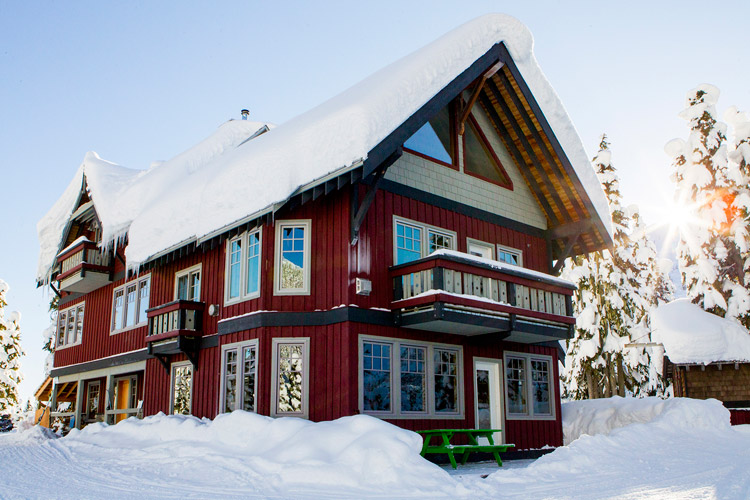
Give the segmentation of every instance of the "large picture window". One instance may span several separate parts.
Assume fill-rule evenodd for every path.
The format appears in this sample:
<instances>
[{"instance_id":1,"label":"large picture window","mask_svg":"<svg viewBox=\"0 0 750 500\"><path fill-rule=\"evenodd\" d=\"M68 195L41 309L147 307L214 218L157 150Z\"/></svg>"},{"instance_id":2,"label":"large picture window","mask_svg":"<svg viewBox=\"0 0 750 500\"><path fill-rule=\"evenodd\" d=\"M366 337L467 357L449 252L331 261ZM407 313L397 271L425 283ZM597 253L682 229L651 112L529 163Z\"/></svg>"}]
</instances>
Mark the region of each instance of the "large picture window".
<instances>
[{"instance_id":1,"label":"large picture window","mask_svg":"<svg viewBox=\"0 0 750 500\"><path fill-rule=\"evenodd\" d=\"M227 345L222 348L222 387L220 407L222 412L229 412L239 409L252 412L257 412L257 364L258 360L257 339L246 342Z\"/></svg>"},{"instance_id":2,"label":"large picture window","mask_svg":"<svg viewBox=\"0 0 750 500\"><path fill-rule=\"evenodd\" d=\"M518 353L506 353L505 360L505 378L506 386L507 418L521 419L526 418L549 419L554 418L552 371L552 357Z\"/></svg>"},{"instance_id":3,"label":"large picture window","mask_svg":"<svg viewBox=\"0 0 750 500\"><path fill-rule=\"evenodd\" d=\"M227 254L225 288L225 303L229 304L258 297L260 293L261 259L261 245L262 241L260 228L253 231L242 234L228 241L227 246Z\"/></svg>"},{"instance_id":4,"label":"large picture window","mask_svg":"<svg viewBox=\"0 0 750 500\"><path fill-rule=\"evenodd\" d=\"M83 302L76 305L58 312L57 323L57 333L56 348L63 348L80 344L82 340L82 336L85 304Z\"/></svg>"},{"instance_id":5,"label":"large picture window","mask_svg":"<svg viewBox=\"0 0 750 500\"><path fill-rule=\"evenodd\" d=\"M129 282L115 289L113 295L113 308L111 329L113 333L139 326L145 326L147 322L147 317L146 312L149 307L150 285L150 275Z\"/></svg>"},{"instance_id":6,"label":"large picture window","mask_svg":"<svg viewBox=\"0 0 750 500\"><path fill-rule=\"evenodd\" d=\"M309 338L279 338L273 340L272 346L273 354L273 365L272 370L274 377L272 384L272 416L296 416L304 418L308 417L309 357Z\"/></svg>"},{"instance_id":7,"label":"large picture window","mask_svg":"<svg viewBox=\"0 0 750 500\"><path fill-rule=\"evenodd\" d=\"M188 360L187 362L172 363L171 374L171 398L170 413L188 415L192 413L193 372L193 366Z\"/></svg>"},{"instance_id":8,"label":"large picture window","mask_svg":"<svg viewBox=\"0 0 750 500\"><path fill-rule=\"evenodd\" d=\"M460 347L437 344L430 344L392 339L360 337L360 404L361 412L389 418L459 417L463 412L461 394L461 373L462 351Z\"/></svg>"},{"instance_id":9,"label":"large picture window","mask_svg":"<svg viewBox=\"0 0 750 500\"><path fill-rule=\"evenodd\" d=\"M276 295L306 295L310 293L310 242L311 220L297 220L295 221L278 221L276 225L275 254L274 290Z\"/></svg>"},{"instance_id":10,"label":"large picture window","mask_svg":"<svg viewBox=\"0 0 750 500\"><path fill-rule=\"evenodd\" d=\"M455 232L450 231L402 218L396 217L394 221L394 265L407 263L426 256L437 250L443 249L456 250L456 236Z\"/></svg>"}]
</instances>

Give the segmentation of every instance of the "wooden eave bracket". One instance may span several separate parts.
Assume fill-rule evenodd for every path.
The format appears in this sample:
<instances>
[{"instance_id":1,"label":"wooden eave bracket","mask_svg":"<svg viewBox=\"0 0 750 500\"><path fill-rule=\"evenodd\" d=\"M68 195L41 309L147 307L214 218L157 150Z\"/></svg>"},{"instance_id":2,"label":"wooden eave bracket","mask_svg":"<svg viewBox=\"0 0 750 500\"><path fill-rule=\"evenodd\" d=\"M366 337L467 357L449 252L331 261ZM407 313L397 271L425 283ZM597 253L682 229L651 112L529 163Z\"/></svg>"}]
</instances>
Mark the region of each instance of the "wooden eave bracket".
<instances>
[{"instance_id":1,"label":"wooden eave bracket","mask_svg":"<svg viewBox=\"0 0 750 500\"><path fill-rule=\"evenodd\" d=\"M561 270L565 260L567 258L571 255L573 248L580 238L580 234L575 234L569 238L566 246L562 253L555 264L552 270L551 274L555 275L559 274L560 270Z\"/></svg>"},{"instance_id":2,"label":"wooden eave bracket","mask_svg":"<svg viewBox=\"0 0 750 500\"><path fill-rule=\"evenodd\" d=\"M465 129L465 123L484 86L485 82L499 71L503 67L504 63L498 60L495 64L482 74L479 81L472 92L469 101L462 108L458 124L458 134L463 136Z\"/></svg>"},{"instance_id":3,"label":"wooden eave bracket","mask_svg":"<svg viewBox=\"0 0 750 500\"><path fill-rule=\"evenodd\" d=\"M360 228L370 207L374 200L378 188L385 175L387 169L401 157L404 149L400 147L389 156L379 167L375 172L373 179L361 203L355 212L354 208L357 204L358 193L357 186L354 184L353 193L353 203L351 223L351 246L355 245L358 241Z\"/></svg>"}]
</instances>

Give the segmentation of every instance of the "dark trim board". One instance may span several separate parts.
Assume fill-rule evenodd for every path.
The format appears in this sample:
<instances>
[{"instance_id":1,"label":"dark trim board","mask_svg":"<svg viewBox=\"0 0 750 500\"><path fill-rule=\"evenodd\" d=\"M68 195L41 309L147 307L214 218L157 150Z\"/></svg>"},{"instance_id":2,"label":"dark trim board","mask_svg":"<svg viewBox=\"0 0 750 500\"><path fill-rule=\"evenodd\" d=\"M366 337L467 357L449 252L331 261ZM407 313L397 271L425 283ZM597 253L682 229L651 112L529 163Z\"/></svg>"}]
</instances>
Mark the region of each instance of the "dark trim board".
<instances>
[{"instance_id":1,"label":"dark trim board","mask_svg":"<svg viewBox=\"0 0 750 500\"><path fill-rule=\"evenodd\" d=\"M50 372L50 377L56 377L91 371L133 363L146 360L150 357L145 347L140 350L119 355L82 363L57 368L53 368Z\"/></svg>"},{"instance_id":2,"label":"dark trim board","mask_svg":"<svg viewBox=\"0 0 750 500\"><path fill-rule=\"evenodd\" d=\"M218 326L218 335L224 335L262 327L311 326L325 326L345 322L355 322L373 324L383 326L395 326L392 312L351 307L342 307L325 311L303 312L262 312L221 321Z\"/></svg>"},{"instance_id":3,"label":"dark trim board","mask_svg":"<svg viewBox=\"0 0 750 500\"><path fill-rule=\"evenodd\" d=\"M481 209L421 190L387 179L383 179L380 184L380 189L395 194L406 197L475 218L517 231L541 238L545 238L548 231Z\"/></svg>"}]
</instances>

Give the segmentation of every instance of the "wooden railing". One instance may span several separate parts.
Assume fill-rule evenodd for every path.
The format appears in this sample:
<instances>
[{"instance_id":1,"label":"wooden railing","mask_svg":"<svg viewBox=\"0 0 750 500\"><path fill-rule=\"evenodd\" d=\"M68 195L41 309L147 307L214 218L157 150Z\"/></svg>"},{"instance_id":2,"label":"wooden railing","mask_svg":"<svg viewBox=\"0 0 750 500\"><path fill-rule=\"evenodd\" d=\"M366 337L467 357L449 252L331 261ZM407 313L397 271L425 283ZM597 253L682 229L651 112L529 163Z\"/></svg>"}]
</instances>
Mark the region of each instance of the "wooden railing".
<instances>
[{"instance_id":1,"label":"wooden railing","mask_svg":"<svg viewBox=\"0 0 750 500\"><path fill-rule=\"evenodd\" d=\"M88 241L83 241L59 256L57 261L61 263L61 271L58 279L81 268L83 264L104 268L108 268L111 264L111 257L109 253L100 251L97 247L95 243Z\"/></svg>"},{"instance_id":2,"label":"wooden railing","mask_svg":"<svg viewBox=\"0 0 750 500\"><path fill-rule=\"evenodd\" d=\"M572 309L570 299L574 290L574 286L550 276L520 268L514 269L499 263L493 265L482 259L476 259L470 255L460 256L455 252L450 255L429 256L406 264L391 267L394 289L393 302L405 301L430 292L443 292L461 296L469 299L476 298L531 311L558 316L572 317Z\"/></svg>"},{"instance_id":3,"label":"wooden railing","mask_svg":"<svg viewBox=\"0 0 750 500\"><path fill-rule=\"evenodd\" d=\"M176 300L147 310L148 324L148 332L147 341L154 341L188 334L201 337L203 329L203 314L206 303L181 300Z\"/></svg>"}]
</instances>

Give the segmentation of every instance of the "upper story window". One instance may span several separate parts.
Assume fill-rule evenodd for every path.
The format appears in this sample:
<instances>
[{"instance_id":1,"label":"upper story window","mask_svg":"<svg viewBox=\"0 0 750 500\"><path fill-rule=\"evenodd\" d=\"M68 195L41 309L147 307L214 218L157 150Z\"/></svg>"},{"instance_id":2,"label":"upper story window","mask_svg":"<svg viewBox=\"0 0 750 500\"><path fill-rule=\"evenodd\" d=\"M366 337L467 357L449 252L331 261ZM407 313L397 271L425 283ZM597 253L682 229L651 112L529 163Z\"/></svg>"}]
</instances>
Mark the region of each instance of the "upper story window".
<instances>
[{"instance_id":1,"label":"upper story window","mask_svg":"<svg viewBox=\"0 0 750 500\"><path fill-rule=\"evenodd\" d=\"M458 101L454 101L437 113L403 144L411 152L457 170L461 162L462 171L466 174L509 189L513 189L512 182L473 113L469 114L465 121L463 134L459 135ZM463 152L460 163L458 151ZM459 141L462 146L459 151Z\"/></svg>"},{"instance_id":2,"label":"upper story window","mask_svg":"<svg viewBox=\"0 0 750 500\"><path fill-rule=\"evenodd\" d=\"M58 312L57 325L57 335L56 348L62 348L67 347L81 343L83 327L85 302L76 305Z\"/></svg>"},{"instance_id":3,"label":"upper story window","mask_svg":"<svg viewBox=\"0 0 750 500\"><path fill-rule=\"evenodd\" d=\"M259 296L260 292L261 260L261 244L262 238L261 229L259 228L253 231L242 234L228 241L227 246L227 255L225 289L225 303L232 303L255 298Z\"/></svg>"},{"instance_id":4,"label":"upper story window","mask_svg":"<svg viewBox=\"0 0 750 500\"><path fill-rule=\"evenodd\" d=\"M278 295L306 295L310 293L310 272L311 220L301 220L277 221L276 226L274 284L274 292Z\"/></svg>"},{"instance_id":5,"label":"upper story window","mask_svg":"<svg viewBox=\"0 0 750 500\"><path fill-rule=\"evenodd\" d=\"M495 245L485 242L478 240L467 238L467 252L468 254L492 260L494 260Z\"/></svg>"},{"instance_id":6,"label":"upper story window","mask_svg":"<svg viewBox=\"0 0 750 500\"><path fill-rule=\"evenodd\" d=\"M497 260L509 264L519 266L523 266L522 251L511 247L507 247L502 245L497 245Z\"/></svg>"},{"instance_id":7,"label":"upper story window","mask_svg":"<svg viewBox=\"0 0 750 500\"><path fill-rule=\"evenodd\" d=\"M150 275L129 282L115 289L113 294L112 321L111 328L113 333L123 330L139 326L143 326L147 324L147 320L146 311L149 307L150 283Z\"/></svg>"},{"instance_id":8,"label":"upper story window","mask_svg":"<svg viewBox=\"0 0 750 500\"><path fill-rule=\"evenodd\" d=\"M508 353L505 357L507 417L519 419L527 418L546 419L554 418L553 406L552 361L552 357L517 353Z\"/></svg>"},{"instance_id":9,"label":"upper story window","mask_svg":"<svg viewBox=\"0 0 750 500\"><path fill-rule=\"evenodd\" d=\"M201 272L202 266L200 264L178 272L175 278L175 300L200 301L201 279Z\"/></svg>"},{"instance_id":10,"label":"upper story window","mask_svg":"<svg viewBox=\"0 0 750 500\"><path fill-rule=\"evenodd\" d=\"M394 264L398 265L413 261L426 256L440 249L446 249L455 250L456 234L453 232L401 218L394 218Z\"/></svg>"}]
</instances>

